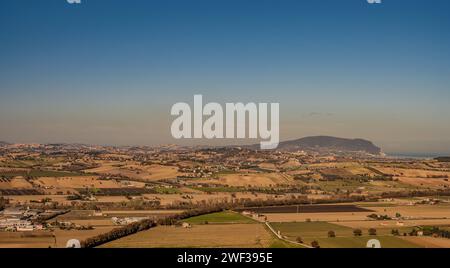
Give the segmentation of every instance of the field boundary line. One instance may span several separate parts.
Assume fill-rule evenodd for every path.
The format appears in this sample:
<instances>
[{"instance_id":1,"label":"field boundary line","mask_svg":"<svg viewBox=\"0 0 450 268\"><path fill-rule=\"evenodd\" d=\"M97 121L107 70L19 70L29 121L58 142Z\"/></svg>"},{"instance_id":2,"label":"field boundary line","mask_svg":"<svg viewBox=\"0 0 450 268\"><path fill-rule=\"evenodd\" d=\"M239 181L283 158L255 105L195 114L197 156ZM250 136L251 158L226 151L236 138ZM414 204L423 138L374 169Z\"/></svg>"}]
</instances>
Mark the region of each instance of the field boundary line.
<instances>
[{"instance_id":1,"label":"field boundary line","mask_svg":"<svg viewBox=\"0 0 450 268\"><path fill-rule=\"evenodd\" d=\"M306 244L302 243L295 242L284 238L274 230L272 226L266 220L265 224L276 237L281 240L286 242L298 245L300 245L307 248L314 248Z\"/></svg>"}]
</instances>

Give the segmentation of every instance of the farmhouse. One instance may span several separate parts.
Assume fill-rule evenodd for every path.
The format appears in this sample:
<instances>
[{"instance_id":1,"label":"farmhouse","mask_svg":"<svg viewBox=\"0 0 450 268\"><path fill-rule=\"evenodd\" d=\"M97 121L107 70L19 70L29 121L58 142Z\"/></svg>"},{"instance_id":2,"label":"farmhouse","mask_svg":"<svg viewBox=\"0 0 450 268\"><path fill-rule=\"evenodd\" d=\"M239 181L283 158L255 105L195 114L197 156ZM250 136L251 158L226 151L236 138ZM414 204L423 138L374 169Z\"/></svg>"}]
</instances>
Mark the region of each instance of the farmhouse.
<instances>
[{"instance_id":1,"label":"farmhouse","mask_svg":"<svg viewBox=\"0 0 450 268\"><path fill-rule=\"evenodd\" d=\"M127 217L123 218L113 217L111 219L114 224L119 225L125 225L137 222L144 220L149 219L149 217Z\"/></svg>"},{"instance_id":2,"label":"farmhouse","mask_svg":"<svg viewBox=\"0 0 450 268\"><path fill-rule=\"evenodd\" d=\"M191 224L184 222L182 224L183 229L184 228L191 228L192 227Z\"/></svg>"},{"instance_id":3,"label":"farmhouse","mask_svg":"<svg viewBox=\"0 0 450 268\"><path fill-rule=\"evenodd\" d=\"M97 210L93 212L92 216L103 216L103 212L99 210Z\"/></svg>"},{"instance_id":4,"label":"farmhouse","mask_svg":"<svg viewBox=\"0 0 450 268\"><path fill-rule=\"evenodd\" d=\"M34 227L30 221L26 220L22 220L15 218L6 218L8 219L4 219L0 220L0 229L3 229L9 231L33 231Z\"/></svg>"}]
</instances>

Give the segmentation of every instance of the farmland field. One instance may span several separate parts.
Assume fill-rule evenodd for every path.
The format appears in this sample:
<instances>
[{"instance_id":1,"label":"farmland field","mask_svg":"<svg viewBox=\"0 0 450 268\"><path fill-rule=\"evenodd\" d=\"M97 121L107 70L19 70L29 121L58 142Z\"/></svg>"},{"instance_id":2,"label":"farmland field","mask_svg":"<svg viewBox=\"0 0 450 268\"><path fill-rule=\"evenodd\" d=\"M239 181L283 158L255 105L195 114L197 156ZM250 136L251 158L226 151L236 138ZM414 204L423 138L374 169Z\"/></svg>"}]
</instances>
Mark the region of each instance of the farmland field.
<instances>
[{"instance_id":1,"label":"farmland field","mask_svg":"<svg viewBox=\"0 0 450 268\"><path fill-rule=\"evenodd\" d=\"M324 238L320 238L316 239L321 247L326 248L366 248L367 242L371 239L376 239L380 241L382 248L420 248L421 246L417 244L407 241L400 237L388 236L363 236L361 237L346 237Z\"/></svg>"},{"instance_id":2,"label":"farmland field","mask_svg":"<svg viewBox=\"0 0 450 268\"><path fill-rule=\"evenodd\" d=\"M370 212L371 210L363 208L353 205L294 205L292 206L279 206L267 207L251 208L239 209L242 210L249 210L253 211L257 213L327 213L350 212Z\"/></svg>"},{"instance_id":3,"label":"farmland field","mask_svg":"<svg viewBox=\"0 0 450 268\"><path fill-rule=\"evenodd\" d=\"M241 247L246 248L253 247L257 248L264 247L269 247L273 239L271 235L266 230L262 224L213 224L211 225L193 225L192 228L186 228L170 226L159 226L155 228L135 234L113 241L102 246L103 247L117 247L121 248L125 247L142 248L167 247L179 247L183 248L198 247L229 247L234 248Z\"/></svg>"},{"instance_id":4,"label":"farmland field","mask_svg":"<svg viewBox=\"0 0 450 268\"><path fill-rule=\"evenodd\" d=\"M280 240L273 235L264 224L259 223L238 213L230 211L221 212L198 216L187 219L182 221L193 225L187 228L172 226L161 226L107 243L100 247L227 247L236 248L241 247L246 248L279 247L277 248L296 247L300 246Z\"/></svg>"},{"instance_id":5,"label":"farmland field","mask_svg":"<svg viewBox=\"0 0 450 268\"><path fill-rule=\"evenodd\" d=\"M450 248L450 239L443 238L425 237L404 237L403 239L410 242L421 245L422 247L429 248Z\"/></svg>"},{"instance_id":6,"label":"farmland field","mask_svg":"<svg viewBox=\"0 0 450 268\"><path fill-rule=\"evenodd\" d=\"M0 247L11 248L46 248L50 247L65 248L67 241L71 239L75 239L82 240L99 234L108 232L114 228L113 226L107 226L105 227L98 227L93 230L56 230L52 232L48 231L19 232L0 232Z\"/></svg>"},{"instance_id":7,"label":"farmland field","mask_svg":"<svg viewBox=\"0 0 450 268\"><path fill-rule=\"evenodd\" d=\"M84 176L84 174L80 173L62 171L42 170L29 170L25 169L27 170L8 171L2 170L4 171L0 171L0 176L11 177L21 176L40 177L63 177Z\"/></svg>"},{"instance_id":8,"label":"farmland field","mask_svg":"<svg viewBox=\"0 0 450 268\"><path fill-rule=\"evenodd\" d=\"M203 182L213 182L218 184L225 185L232 187L266 187L278 185L285 185L294 184L293 179L288 176L284 176L279 173L256 173L254 174L232 174L220 175L218 179L210 180L206 180Z\"/></svg>"},{"instance_id":9,"label":"farmland field","mask_svg":"<svg viewBox=\"0 0 450 268\"><path fill-rule=\"evenodd\" d=\"M306 244L310 244L313 240L318 241L321 247L330 248L365 248L368 240L373 239L377 239L381 242L382 247L391 248L412 248L419 247L419 245L406 241L399 237L395 237L387 234L378 234L378 236L369 236L367 230L362 230L363 235L356 238L353 234L353 229L351 228L325 222L307 222L297 223L293 222L291 223L271 223L273 228L288 239L294 241L300 236ZM328 231L334 231L336 236L337 237L328 238Z\"/></svg>"},{"instance_id":10,"label":"farmland field","mask_svg":"<svg viewBox=\"0 0 450 268\"><path fill-rule=\"evenodd\" d=\"M99 180L98 177L92 176L80 176L78 177L42 177L34 181L34 183L43 187L50 187L58 189L81 188L119 188L120 184L114 181L110 180L106 181L107 180Z\"/></svg>"},{"instance_id":11,"label":"farmland field","mask_svg":"<svg viewBox=\"0 0 450 268\"><path fill-rule=\"evenodd\" d=\"M105 175L118 175L125 176L130 178L148 181L156 181L164 179L175 178L183 173L179 173L177 167L172 166L156 165L138 165L134 163L129 163L125 164L119 161L115 162L103 162L99 162L100 166L96 168L85 170L86 172Z\"/></svg>"},{"instance_id":12,"label":"farmland field","mask_svg":"<svg viewBox=\"0 0 450 268\"><path fill-rule=\"evenodd\" d=\"M40 195L43 193L35 189L0 189L0 194L4 196L25 196Z\"/></svg>"},{"instance_id":13,"label":"farmland field","mask_svg":"<svg viewBox=\"0 0 450 268\"><path fill-rule=\"evenodd\" d=\"M223 211L225 212L221 212L204 215L193 217L183 221L192 224L204 224L207 222L208 224L215 223L213 224L222 223L255 223L255 221L246 217L243 216L235 212L227 211Z\"/></svg>"},{"instance_id":14,"label":"farmland field","mask_svg":"<svg viewBox=\"0 0 450 268\"><path fill-rule=\"evenodd\" d=\"M21 177L17 177L13 178L0 178L0 189L25 189L23 188L29 189L33 187L30 183L23 178Z\"/></svg>"}]
</instances>

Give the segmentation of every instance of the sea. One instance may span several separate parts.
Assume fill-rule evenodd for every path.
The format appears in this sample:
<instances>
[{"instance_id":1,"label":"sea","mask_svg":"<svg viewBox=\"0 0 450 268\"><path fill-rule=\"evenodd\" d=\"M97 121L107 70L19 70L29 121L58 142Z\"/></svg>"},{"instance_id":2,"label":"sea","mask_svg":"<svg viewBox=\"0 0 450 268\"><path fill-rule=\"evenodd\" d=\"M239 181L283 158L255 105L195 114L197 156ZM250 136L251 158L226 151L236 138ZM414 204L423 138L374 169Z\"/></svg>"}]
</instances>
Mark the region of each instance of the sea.
<instances>
[{"instance_id":1,"label":"sea","mask_svg":"<svg viewBox=\"0 0 450 268\"><path fill-rule=\"evenodd\" d=\"M385 154L389 157L398 158L420 159L433 159L437 157L448 156L450 155L450 154L436 153L400 153L391 152Z\"/></svg>"}]
</instances>

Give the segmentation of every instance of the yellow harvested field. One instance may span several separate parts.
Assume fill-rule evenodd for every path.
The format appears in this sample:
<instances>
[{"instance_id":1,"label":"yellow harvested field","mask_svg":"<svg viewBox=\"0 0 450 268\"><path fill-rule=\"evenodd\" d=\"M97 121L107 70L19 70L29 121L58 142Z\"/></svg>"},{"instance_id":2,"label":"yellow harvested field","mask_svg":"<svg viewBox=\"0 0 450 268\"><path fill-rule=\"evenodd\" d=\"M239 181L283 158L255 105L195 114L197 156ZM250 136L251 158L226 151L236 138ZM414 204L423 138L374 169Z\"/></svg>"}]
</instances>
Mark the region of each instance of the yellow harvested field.
<instances>
[{"instance_id":1,"label":"yellow harvested field","mask_svg":"<svg viewBox=\"0 0 450 268\"><path fill-rule=\"evenodd\" d=\"M414 237L400 237L403 239L426 248L450 248L450 239L442 238L427 237L423 236L422 237L416 236L412 236Z\"/></svg>"},{"instance_id":2,"label":"yellow harvested field","mask_svg":"<svg viewBox=\"0 0 450 268\"><path fill-rule=\"evenodd\" d=\"M373 176L378 175L373 171L368 169L363 165L359 163L355 162L329 162L327 163L312 164L307 166L311 169L317 169L322 171L323 172L333 174L333 173L337 173L337 175L364 175ZM326 170L330 169L328 172Z\"/></svg>"},{"instance_id":3,"label":"yellow harvested field","mask_svg":"<svg viewBox=\"0 0 450 268\"><path fill-rule=\"evenodd\" d=\"M323 163L309 164L308 167L315 168L347 168L352 167L359 166L361 165L355 162L325 162Z\"/></svg>"},{"instance_id":4,"label":"yellow harvested field","mask_svg":"<svg viewBox=\"0 0 450 268\"><path fill-rule=\"evenodd\" d=\"M369 207L369 209L376 211L375 213L380 214L387 215L391 217L394 217L396 213L400 213L402 217L410 217L415 219L432 218L450 218L450 206L447 204L443 205L426 205L404 206L380 207Z\"/></svg>"},{"instance_id":5,"label":"yellow harvested field","mask_svg":"<svg viewBox=\"0 0 450 268\"><path fill-rule=\"evenodd\" d=\"M389 174L394 176L403 177L422 178L426 178L436 176L434 177L450 178L450 172L440 171L427 170L408 168L401 168L381 167L376 167L376 169L384 173Z\"/></svg>"},{"instance_id":6,"label":"yellow harvested field","mask_svg":"<svg viewBox=\"0 0 450 268\"><path fill-rule=\"evenodd\" d=\"M129 200L124 196L96 196L97 201L100 202L108 202L113 203L124 202L128 202Z\"/></svg>"},{"instance_id":7,"label":"yellow harvested field","mask_svg":"<svg viewBox=\"0 0 450 268\"><path fill-rule=\"evenodd\" d=\"M450 186L450 182L446 179L442 178L443 179L435 178L425 178L405 177L397 177L397 178L400 182L414 186L421 187L441 187Z\"/></svg>"},{"instance_id":8,"label":"yellow harvested field","mask_svg":"<svg viewBox=\"0 0 450 268\"><path fill-rule=\"evenodd\" d=\"M347 168L348 171L355 175L367 175L371 176L376 175L374 172L369 170L364 167L360 166L355 166L353 167Z\"/></svg>"},{"instance_id":9,"label":"yellow harvested field","mask_svg":"<svg viewBox=\"0 0 450 268\"><path fill-rule=\"evenodd\" d=\"M45 248L52 247L65 248L66 244L68 240L73 239L83 240L96 235L107 232L111 230L116 227L110 226L112 227L98 227L93 230L85 230L81 231L77 230L56 230L52 232L46 231L20 232L0 232L0 248Z\"/></svg>"},{"instance_id":10,"label":"yellow harvested field","mask_svg":"<svg viewBox=\"0 0 450 268\"><path fill-rule=\"evenodd\" d=\"M366 220L370 212L335 212L331 213L270 213L264 214L269 222L305 222L306 220L317 221L337 222L344 221L362 221Z\"/></svg>"},{"instance_id":11,"label":"yellow harvested field","mask_svg":"<svg viewBox=\"0 0 450 268\"><path fill-rule=\"evenodd\" d=\"M285 174L277 173L258 173L254 174L234 174L222 175L218 180L214 180L215 183L230 186L239 186L244 187L248 186L255 187L268 187L277 185L281 185L292 184L294 183L293 179L289 176Z\"/></svg>"},{"instance_id":12,"label":"yellow harvested field","mask_svg":"<svg viewBox=\"0 0 450 268\"><path fill-rule=\"evenodd\" d=\"M258 165L259 168L271 170L277 170L277 168L275 164L271 163L262 163Z\"/></svg>"},{"instance_id":13,"label":"yellow harvested field","mask_svg":"<svg viewBox=\"0 0 450 268\"><path fill-rule=\"evenodd\" d=\"M55 247L55 239L50 232L0 232L0 248L42 248Z\"/></svg>"},{"instance_id":14,"label":"yellow harvested field","mask_svg":"<svg viewBox=\"0 0 450 268\"><path fill-rule=\"evenodd\" d=\"M0 189L30 189L34 187L27 181L23 178L21 177L17 177L7 181L5 180L0 181Z\"/></svg>"},{"instance_id":15,"label":"yellow harvested field","mask_svg":"<svg viewBox=\"0 0 450 268\"><path fill-rule=\"evenodd\" d=\"M190 228L186 228L171 226L159 226L155 228L135 234L113 241L102 246L103 247L116 247L121 248L125 247L142 248L150 248L159 247L163 248L172 247L201 247L212 248L216 247L247 248L252 248L265 247L269 246L272 239L271 236L262 224L227 224L219 225L211 224L209 225L195 225Z\"/></svg>"},{"instance_id":16,"label":"yellow harvested field","mask_svg":"<svg viewBox=\"0 0 450 268\"><path fill-rule=\"evenodd\" d=\"M299 170L294 170L286 172L290 175L303 175L312 174L313 172L309 170L303 169L297 169Z\"/></svg>"},{"instance_id":17,"label":"yellow harvested field","mask_svg":"<svg viewBox=\"0 0 450 268\"><path fill-rule=\"evenodd\" d=\"M156 180L172 178L176 178L176 177L181 175L182 173L178 172L178 168L173 166L152 165L150 166L145 166L144 169L149 175L145 175L144 179L151 180Z\"/></svg>"},{"instance_id":18,"label":"yellow harvested field","mask_svg":"<svg viewBox=\"0 0 450 268\"><path fill-rule=\"evenodd\" d=\"M174 166L152 165L138 165L133 163L129 163L125 164L122 162L100 162L101 166L93 169L86 170L86 172L92 173L96 173L106 175L118 175L125 176L130 178L137 179L152 181L175 178L183 173L178 172L178 168Z\"/></svg>"},{"instance_id":19,"label":"yellow harvested field","mask_svg":"<svg viewBox=\"0 0 450 268\"><path fill-rule=\"evenodd\" d=\"M8 197L10 203L15 205L20 204L24 205L25 204L29 203L32 201L39 201L44 199L49 198L53 201L55 201L61 204L71 205L69 204L72 202L67 200L67 196L63 195L22 195L18 196L16 195L14 196L7 196L7 199Z\"/></svg>"},{"instance_id":20,"label":"yellow harvested field","mask_svg":"<svg viewBox=\"0 0 450 268\"><path fill-rule=\"evenodd\" d=\"M92 187L97 188L120 188L121 186L119 183L113 180L99 180L97 176L81 176L79 177L57 177L59 178L51 177L42 177L36 180L35 179L35 183L44 187L52 187L57 189L80 188Z\"/></svg>"},{"instance_id":21,"label":"yellow harvested field","mask_svg":"<svg viewBox=\"0 0 450 268\"><path fill-rule=\"evenodd\" d=\"M281 168L287 168L285 169L299 167L302 165L298 160L294 159L289 159L287 162L280 165Z\"/></svg>"}]
</instances>

